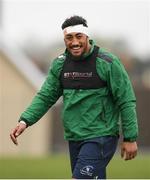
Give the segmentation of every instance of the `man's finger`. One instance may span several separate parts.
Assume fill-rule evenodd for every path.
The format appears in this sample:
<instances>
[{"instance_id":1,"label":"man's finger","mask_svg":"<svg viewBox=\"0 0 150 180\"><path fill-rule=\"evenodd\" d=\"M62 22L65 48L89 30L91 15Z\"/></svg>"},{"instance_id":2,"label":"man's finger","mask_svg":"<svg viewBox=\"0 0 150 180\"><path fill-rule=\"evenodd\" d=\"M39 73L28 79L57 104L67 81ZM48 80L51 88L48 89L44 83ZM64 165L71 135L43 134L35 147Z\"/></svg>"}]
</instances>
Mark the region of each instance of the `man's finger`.
<instances>
[{"instance_id":1,"label":"man's finger","mask_svg":"<svg viewBox=\"0 0 150 180\"><path fill-rule=\"evenodd\" d=\"M15 129L14 129L10 135L11 139L15 145L18 145L17 138L20 134L21 136L21 134L26 128L27 127L26 124L20 123L19 123Z\"/></svg>"},{"instance_id":2,"label":"man's finger","mask_svg":"<svg viewBox=\"0 0 150 180\"><path fill-rule=\"evenodd\" d=\"M15 145L19 145L18 144L17 140L14 134L12 132L10 135L11 139Z\"/></svg>"},{"instance_id":3,"label":"man's finger","mask_svg":"<svg viewBox=\"0 0 150 180\"><path fill-rule=\"evenodd\" d=\"M15 131L15 135L17 138L20 134L21 136L21 134L24 130L24 128L19 126L16 132Z\"/></svg>"},{"instance_id":4,"label":"man's finger","mask_svg":"<svg viewBox=\"0 0 150 180\"><path fill-rule=\"evenodd\" d=\"M19 126L17 126L12 132L10 135L11 139L15 145L19 145L18 144L16 136L17 138L16 133L18 130Z\"/></svg>"},{"instance_id":5,"label":"man's finger","mask_svg":"<svg viewBox=\"0 0 150 180\"><path fill-rule=\"evenodd\" d=\"M124 151L123 157L121 157L125 160L127 160L128 157L126 152Z\"/></svg>"},{"instance_id":6,"label":"man's finger","mask_svg":"<svg viewBox=\"0 0 150 180\"><path fill-rule=\"evenodd\" d=\"M121 151L121 157L124 159L126 155L124 148L122 148Z\"/></svg>"},{"instance_id":7,"label":"man's finger","mask_svg":"<svg viewBox=\"0 0 150 180\"><path fill-rule=\"evenodd\" d=\"M136 157L137 153L137 151L130 153L129 157L131 158L129 159L134 159Z\"/></svg>"},{"instance_id":8,"label":"man's finger","mask_svg":"<svg viewBox=\"0 0 150 180\"><path fill-rule=\"evenodd\" d=\"M126 160L130 160L134 158L135 158L136 154L137 153L126 153L125 161Z\"/></svg>"}]
</instances>

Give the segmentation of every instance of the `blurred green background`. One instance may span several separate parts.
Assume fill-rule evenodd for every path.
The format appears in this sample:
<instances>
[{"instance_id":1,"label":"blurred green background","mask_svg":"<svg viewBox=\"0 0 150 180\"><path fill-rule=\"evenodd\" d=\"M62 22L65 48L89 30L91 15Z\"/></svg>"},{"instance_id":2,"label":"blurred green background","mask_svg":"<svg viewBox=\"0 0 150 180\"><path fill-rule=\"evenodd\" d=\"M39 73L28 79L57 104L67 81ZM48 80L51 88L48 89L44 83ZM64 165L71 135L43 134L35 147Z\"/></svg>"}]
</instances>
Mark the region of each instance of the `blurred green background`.
<instances>
[{"instance_id":1,"label":"blurred green background","mask_svg":"<svg viewBox=\"0 0 150 180\"><path fill-rule=\"evenodd\" d=\"M8 157L0 159L0 178L3 179L10 179L8 178L17 179L27 179L25 178L32 179L51 179L55 178L60 179L60 178L67 179L71 178L71 175L70 164L68 156L64 154L58 154L60 155L56 155L50 156L37 158L23 157L22 158L16 157L8 158ZM149 179L150 177L150 155L146 154L144 155L140 154L140 155L136 157L137 158L131 161L125 161L121 159L119 155L114 156L113 160L110 163L107 169L107 177L111 179L128 179L126 178L135 179Z\"/></svg>"}]
</instances>

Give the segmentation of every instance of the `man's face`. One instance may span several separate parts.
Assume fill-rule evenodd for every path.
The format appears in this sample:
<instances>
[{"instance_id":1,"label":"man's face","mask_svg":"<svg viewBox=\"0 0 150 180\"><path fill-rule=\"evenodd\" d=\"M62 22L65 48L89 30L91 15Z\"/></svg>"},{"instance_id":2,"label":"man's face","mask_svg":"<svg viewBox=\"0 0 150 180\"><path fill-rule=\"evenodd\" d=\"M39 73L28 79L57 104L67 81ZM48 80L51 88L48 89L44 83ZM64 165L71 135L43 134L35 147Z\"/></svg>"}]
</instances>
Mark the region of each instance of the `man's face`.
<instances>
[{"instance_id":1,"label":"man's face","mask_svg":"<svg viewBox=\"0 0 150 180\"><path fill-rule=\"evenodd\" d=\"M84 53L89 51L89 47L88 38L85 34L81 33L73 32L74 33L65 34L64 32L64 39L66 47L71 54L75 57L79 57L84 54Z\"/></svg>"}]
</instances>

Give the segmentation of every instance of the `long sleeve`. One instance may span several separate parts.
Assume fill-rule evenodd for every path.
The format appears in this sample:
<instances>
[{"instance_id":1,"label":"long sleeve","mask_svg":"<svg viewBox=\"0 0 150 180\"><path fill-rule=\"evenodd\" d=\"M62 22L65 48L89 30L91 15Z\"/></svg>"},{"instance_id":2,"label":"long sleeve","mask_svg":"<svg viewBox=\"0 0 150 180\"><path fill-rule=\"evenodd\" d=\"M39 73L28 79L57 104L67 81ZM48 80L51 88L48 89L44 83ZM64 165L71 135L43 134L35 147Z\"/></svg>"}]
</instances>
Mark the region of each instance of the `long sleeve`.
<instances>
[{"instance_id":1,"label":"long sleeve","mask_svg":"<svg viewBox=\"0 0 150 180\"><path fill-rule=\"evenodd\" d=\"M61 70L62 64L62 60L60 61L54 60L51 67L50 68L48 75L40 90L37 93L33 99L31 103L23 113L22 113L19 121L22 120L26 122L26 124L30 126L31 125L37 122L48 110L59 98L62 94L62 90L59 79L59 75Z\"/></svg>"},{"instance_id":2,"label":"long sleeve","mask_svg":"<svg viewBox=\"0 0 150 180\"><path fill-rule=\"evenodd\" d=\"M122 129L123 133L124 141L135 141L137 137L138 133L137 117L136 112L136 100L135 96L130 80L126 71L123 66L118 59L114 59L116 60L112 61L110 69L108 75L109 73L109 82L110 87L113 97L114 101L118 107L121 113L121 119Z\"/></svg>"}]
</instances>

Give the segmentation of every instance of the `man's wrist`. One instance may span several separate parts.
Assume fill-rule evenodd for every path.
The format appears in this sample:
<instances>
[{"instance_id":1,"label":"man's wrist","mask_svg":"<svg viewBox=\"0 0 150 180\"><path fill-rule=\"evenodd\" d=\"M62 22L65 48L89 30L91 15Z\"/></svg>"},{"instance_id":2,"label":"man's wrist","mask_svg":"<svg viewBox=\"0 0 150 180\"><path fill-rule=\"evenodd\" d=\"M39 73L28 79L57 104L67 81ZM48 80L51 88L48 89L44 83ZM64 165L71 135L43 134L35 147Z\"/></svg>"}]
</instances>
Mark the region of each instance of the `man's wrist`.
<instances>
[{"instance_id":1,"label":"man's wrist","mask_svg":"<svg viewBox=\"0 0 150 180\"><path fill-rule=\"evenodd\" d=\"M22 120L18 122L21 123L27 126L26 122Z\"/></svg>"},{"instance_id":2,"label":"man's wrist","mask_svg":"<svg viewBox=\"0 0 150 180\"><path fill-rule=\"evenodd\" d=\"M26 125L27 128L29 125L27 120L21 117L18 121L18 122Z\"/></svg>"}]
</instances>

